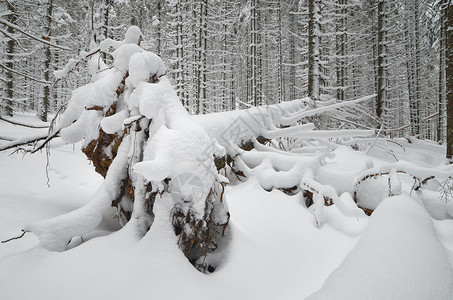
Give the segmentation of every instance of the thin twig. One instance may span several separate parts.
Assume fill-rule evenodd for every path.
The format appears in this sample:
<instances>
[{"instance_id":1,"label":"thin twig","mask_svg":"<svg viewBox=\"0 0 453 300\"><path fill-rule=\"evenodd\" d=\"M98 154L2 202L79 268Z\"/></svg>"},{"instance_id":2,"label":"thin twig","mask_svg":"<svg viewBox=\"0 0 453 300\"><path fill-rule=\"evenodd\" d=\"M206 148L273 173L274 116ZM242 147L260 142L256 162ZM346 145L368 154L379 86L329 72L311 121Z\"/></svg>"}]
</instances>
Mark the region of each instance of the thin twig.
<instances>
[{"instance_id":1,"label":"thin twig","mask_svg":"<svg viewBox=\"0 0 453 300\"><path fill-rule=\"evenodd\" d=\"M22 230L22 234L20 236L14 237L0 242L2 243L6 243L11 241L14 240L22 238L27 232L28 231L24 231L22 228L21 232Z\"/></svg>"},{"instance_id":2,"label":"thin twig","mask_svg":"<svg viewBox=\"0 0 453 300\"><path fill-rule=\"evenodd\" d=\"M59 129L53 132L53 133L48 135L46 139L41 143L42 144L33 150L29 152L33 153L31 154L35 153L40 150L49 142L54 138L57 137L61 129Z\"/></svg>"}]
</instances>

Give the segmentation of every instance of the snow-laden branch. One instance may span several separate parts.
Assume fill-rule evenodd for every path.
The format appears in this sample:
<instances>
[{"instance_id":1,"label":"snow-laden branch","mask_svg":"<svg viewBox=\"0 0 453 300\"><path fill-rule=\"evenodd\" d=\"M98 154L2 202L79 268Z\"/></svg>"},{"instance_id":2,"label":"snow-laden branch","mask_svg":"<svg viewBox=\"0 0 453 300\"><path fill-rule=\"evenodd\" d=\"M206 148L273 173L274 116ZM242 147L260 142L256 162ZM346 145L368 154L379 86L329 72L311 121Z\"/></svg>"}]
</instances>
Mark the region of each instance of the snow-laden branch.
<instances>
[{"instance_id":1,"label":"snow-laden branch","mask_svg":"<svg viewBox=\"0 0 453 300\"><path fill-rule=\"evenodd\" d=\"M49 134L45 133L47 134L42 134L40 135L23 137L15 140L4 145L0 146L0 151L2 151L10 149L15 148L32 143L38 142L38 141L47 139Z\"/></svg>"},{"instance_id":2,"label":"snow-laden branch","mask_svg":"<svg viewBox=\"0 0 453 300\"><path fill-rule=\"evenodd\" d=\"M294 114L288 118L283 116L281 120L283 125L290 125L302 119L318 114L337 109L357 104L361 102L368 101L375 98L377 96L375 94L367 96L354 100L346 101L334 104L307 110L303 110Z\"/></svg>"}]
</instances>

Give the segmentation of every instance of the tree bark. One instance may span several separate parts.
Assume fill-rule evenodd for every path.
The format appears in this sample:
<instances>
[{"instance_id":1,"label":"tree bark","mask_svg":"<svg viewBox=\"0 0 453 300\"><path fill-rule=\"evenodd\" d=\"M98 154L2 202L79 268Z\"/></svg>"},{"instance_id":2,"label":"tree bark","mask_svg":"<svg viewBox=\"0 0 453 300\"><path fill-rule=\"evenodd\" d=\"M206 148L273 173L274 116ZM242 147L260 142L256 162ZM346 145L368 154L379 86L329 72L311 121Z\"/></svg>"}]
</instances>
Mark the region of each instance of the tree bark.
<instances>
[{"instance_id":1,"label":"tree bark","mask_svg":"<svg viewBox=\"0 0 453 300\"><path fill-rule=\"evenodd\" d=\"M446 89L447 93L446 97L447 105L447 127L446 131L447 137L447 141L446 158L449 159L453 164L453 4L450 2L448 5L446 15L447 18L446 23L446 82Z\"/></svg>"},{"instance_id":2,"label":"tree bark","mask_svg":"<svg viewBox=\"0 0 453 300\"><path fill-rule=\"evenodd\" d=\"M5 112L6 116L13 116L13 112L14 84L13 67L14 69L14 55L15 41L12 39L8 39L6 51L7 52L5 65L8 69L6 71L6 99ZM15 25L16 19L15 8L10 1L6 1L9 12L9 22ZM11 35L15 33L12 27L8 26L6 31Z\"/></svg>"},{"instance_id":3,"label":"tree bark","mask_svg":"<svg viewBox=\"0 0 453 300\"><path fill-rule=\"evenodd\" d=\"M376 116L379 123L382 123L382 117L383 107L386 100L386 50L385 45L386 25L385 4L385 0L379 0L377 4L377 44L377 87L376 110Z\"/></svg>"},{"instance_id":4,"label":"tree bark","mask_svg":"<svg viewBox=\"0 0 453 300\"><path fill-rule=\"evenodd\" d=\"M49 109L50 103L50 88L49 84L45 84L43 88L43 96L41 100L39 116L42 121L47 122L47 117ZM52 0L48 0L47 3L44 27L44 38L50 41L52 21L53 4ZM45 45L44 48L44 81L49 83L50 75L50 65L52 57L49 45Z\"/></svg>"},{"instance_id":5,"label":"tree bark","mask_svg":"<svg viewBox=\"0 0 453 300\"><path fill-rule=\"evenodd\" d=\"M440 16L441 14L440 23L439 51L439 62L438 100L438 112L439 114L437 128L437 142L442 143L444 139L444 132L445 120L444 116L445 110L445 95L446 91L445 72L445 52L446 44L445 46L446 39L445 35L446 31L445 25L446 19L446 2L445 0L441 2L440 9Z\"/></svg>"},{"instance_id":6,"label":"tree bark","mask_svg":"<svg viewBox=\"0 0 453 300\"><path fill-rule=\"evenodd\" d=\"M309 0L308 3L308 51L308 94L314 103L314 104L320 100L320 68L319 64L320 58L320 48L319 33L320 29L319 25L320 9L318 0Z\"/></svg>"}]
</instances>

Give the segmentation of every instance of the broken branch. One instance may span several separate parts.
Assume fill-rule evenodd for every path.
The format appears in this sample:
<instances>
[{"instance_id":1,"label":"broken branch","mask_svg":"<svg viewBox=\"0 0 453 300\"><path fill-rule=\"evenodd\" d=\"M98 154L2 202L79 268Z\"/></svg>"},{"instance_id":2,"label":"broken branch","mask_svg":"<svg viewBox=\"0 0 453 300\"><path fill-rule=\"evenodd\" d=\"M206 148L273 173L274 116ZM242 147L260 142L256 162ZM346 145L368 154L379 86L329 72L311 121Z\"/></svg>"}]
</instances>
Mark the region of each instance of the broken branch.
<instances>
[{"instance_id":1,"label":"broken branch","mask_svg":"<svg viewBox=\"0 0 453 300\"><path fill-rule=\"evenodd\" d=\"M22 230L22 234L20 236L14 237L0 242L2 243L6 243L11 241L14 240L22 238L28 231L24 231L22 228L21 232Z\"/></svg>"}]
</instances>

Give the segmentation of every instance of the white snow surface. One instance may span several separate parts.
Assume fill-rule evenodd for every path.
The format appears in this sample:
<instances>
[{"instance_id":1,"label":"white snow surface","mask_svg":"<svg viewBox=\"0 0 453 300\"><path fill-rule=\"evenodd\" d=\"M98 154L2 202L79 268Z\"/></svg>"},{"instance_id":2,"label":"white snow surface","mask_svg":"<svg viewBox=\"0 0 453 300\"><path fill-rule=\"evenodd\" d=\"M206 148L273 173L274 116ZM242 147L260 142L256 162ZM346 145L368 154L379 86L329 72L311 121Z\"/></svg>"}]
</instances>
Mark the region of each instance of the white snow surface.
<instances>
[{"instance_id":1,"label":"white snow surface","mask_svg":"<svg viewBox=\"0 0 453 300\"><path fill-rule=\"evenodd\" d=\"M204 188L199 199L205 199L214 180L214 176L217 172L215 168L210 150L214 145L204 129L195 122L182 105L168 78L164 76L156 83L141 82L131 95L129 106L138 104L140 113L152 121L150 128L150 138L145 148L143 161L133 165L134 172L141 174L149 181L161 181L167 178L172 178L184 174L192 174L201 180ZM204 201L198 201L200 206L196 211L203 213ZM191 191L180 191L184 194Z\"/></svg>"},{"instance_id":2,"label":"white snow surface","mask_svg":"<svg viewBox=\"0 0 453 300\"><path fill-rule=\"evenodd\" d=\"M343 146L331 148L332 154L307 152L299 158L297 166L278 156L249 153L244 159L256 165L247 182L227 185L225 193L231 215L229 228L232 238L227 254L213 274L205 275L197 272L182 254L168 220L172 199L158 198L154 208L156 217L150 230L141 240L134 219L120 230L112 210L100 211L80 228L67 227L57 231L58 235L40 241L29 232L23 238L0 245L0 287L2 299L150 299L211 299L215 294L217 299L304 299L311 296L316 299L453 299L453 220L435 190L428 190L408 196L412 182L403 175L391 179L396 195L398 179L401 184L401 195L376 201L377 209L371 217L355 217L356 209L351 197L357 175L369 169L384 167L389 171L402 165L418 170L429 165L440 175L450 174L451 168L442 162L443 148L424 142L408 144L401 140L405 150L392 149L401 162L394 165L394 159L379 148L373 148L368 155ZM76 214L97 193L103 193L103 179L94 170L80 150L80 144L66 145L58 138L51 143L50 168L50 189L46 184L45 172L46 158L45 152L25 156L0 152L0 241L20 234L27 224L35 224L34 231L44 234L54 219L65 213ZM285 183L280 171L299 177L304 175L318 182L323 193L340 195L341 203L322 208L322 222L317 228L312 206L307 210L301 193L290 197L277 190L267 192L262 189L263 182L275 180ZM0 121L0 136L20 137L45 133L46 129L23 128ZM169 119L164 110L152 117L162 120L160 130L179 132L184 121L177 118ZM18 115L14 119L28 123L42 124L34 115ZM74 230L81 234L66 245L66 230ZM258 169L267 170L266 165L278 168L273 174L261 174ZM105 126L113 130L119 127L120 121L110 121ZM155 94L159 89L143 83L136 90L154 89ZM68 250L61 252L49 251L45 248L63 248L63 239ZM317 172L302 172L305 163ZM388 193L387 176L383 193ZM196 125L191 125L189 132L196 132ZM147 113L147 107L140 107L140 111Z\"/></svg>"},{"instance_id":3,"label":"white snow surface","mask_svg":"<svg viewBox=\"0 0 453 300\"><path fill-rule=\"evenodd\" d=\"M360 299L452 299L453 291L453 269L449 261L447 251L435 236L432 220L424 208L422 204L411 198L406 194L399 196L388 198L377 208L371 217L368 227L353 250L336 270L329 277L321 290L308 299L312 300L321 299L345 299L349 300Z\"/></svg>"}]
</instances>

